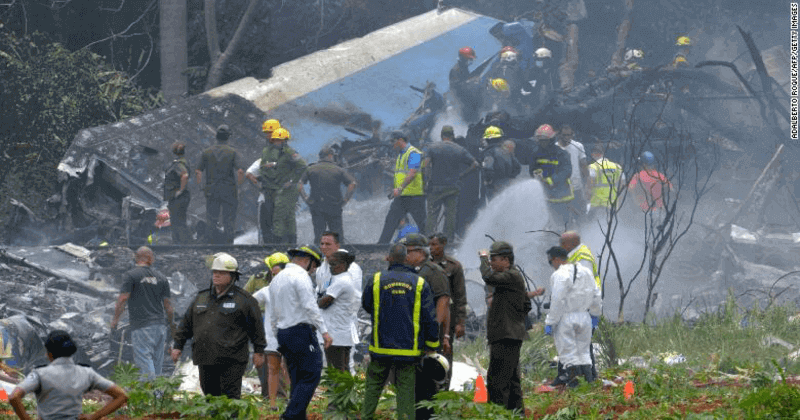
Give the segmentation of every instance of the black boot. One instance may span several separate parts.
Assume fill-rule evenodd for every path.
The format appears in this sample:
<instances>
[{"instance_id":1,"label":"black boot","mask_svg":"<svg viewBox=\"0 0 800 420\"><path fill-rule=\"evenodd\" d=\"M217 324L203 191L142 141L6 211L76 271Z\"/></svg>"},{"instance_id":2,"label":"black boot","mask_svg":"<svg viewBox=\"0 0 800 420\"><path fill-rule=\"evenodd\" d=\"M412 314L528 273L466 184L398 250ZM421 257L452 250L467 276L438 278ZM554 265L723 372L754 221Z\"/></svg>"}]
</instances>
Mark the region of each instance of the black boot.
<instances>
[{"instance_id":1,"label":"black boot","mask_svg":"<svg viewBox=\"0 0 800 420\"><path fill-rule=\"evenodd\" d=\"M593 382L596 378L592 365L582 365L578 367L581 368L583 376L585 379L587 383L589 383Z\"/></svg>"},{"instance_id":2,"label":"black boot","mask_svg":"<svg viewBox=\"0 0 800 420\"><path fill-rule=\"evenodd\" d=\"M550 385L551 386L565 385L568 381L567 374L563 365L559 360L557 370L557 376Z\"/></svg>"},{"instance_id":3,"label":"black boot","mask_svg":"<svg viewBox=\"0 0 800 420\"><path fill-rule=\"evenodd\" d=\"M566 368L567 384L566 382L567 387L572 388L576 388L579 384L578 377L582 375L582 370L581 366L571 366Z\"/></svg>"}]
</instances>

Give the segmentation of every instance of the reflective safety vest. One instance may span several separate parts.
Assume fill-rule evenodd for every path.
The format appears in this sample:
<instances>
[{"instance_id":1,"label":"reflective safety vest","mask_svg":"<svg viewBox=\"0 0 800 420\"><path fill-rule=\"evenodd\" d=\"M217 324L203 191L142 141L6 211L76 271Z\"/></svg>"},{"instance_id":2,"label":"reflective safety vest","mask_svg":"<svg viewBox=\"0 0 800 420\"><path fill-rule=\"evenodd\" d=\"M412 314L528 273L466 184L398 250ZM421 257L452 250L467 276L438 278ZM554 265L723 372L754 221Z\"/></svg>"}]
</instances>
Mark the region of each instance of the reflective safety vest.
<instances>
[{"instance_id":1,"label":"reflective safety vest","mask_svg":"<svg viewBox=\"0 0 800 420\"><path fill-rule=\"evenodd\" d=\"M568 263L573 263L577 264L579 261L584 260L591 262L592 266L592 270L597 287L602 290L601 285L601 280L598 272L598 268L593 255L589 248L585 245L581 244L575 251L567 260Z\"/></svg>"},{"instance_id":2,"label":"reflective safety vest","mask_svg":"<svg viewBox=\"0 0 800 420\"><path fill-rule=\"evenodd\" d=\"M592 181L593 188L590 203L592 207L603 208L610 208L612 203L616 200L618 184L622 175L622 166L604 158L589 165L589 169L594 171L595 175Z\"/></svg>"},{"instance_id":3,"label":"reflective safety vest","mask_svg":"<svg viewBox=\"0 0 800 420\"><path fill-rule=\"evenodd\" d=\"M394 178L394 188L401 188L409 171L408 164L409 155L413 152L418 153L421 157L422 153L418 149L411 145L409 145L404 153L398 156L395 167ZM423 185L422 172L420 167L414 177L414 178L400 194L402 196L419 196L424 194Z\"/></svg>"},{"instance_id":4,"label":"reflective safety vest","mask_svg":"<svg viewBox=\"0 0 800 420\"><path fill-rule=\"evenodd\" d=\"M369 347L369 351L377 355L411 357L417 357L422 355L422 348L420 344L420 337L438 337L438 324L435 319L432 294L423 297L423 291L426 283L423 278L412 274L415 278L415 284L410 284L403 278L392 279L393 271L383 273L388 277L381 281L381 272L376 273L373 278L372 291L373 315L372 337ZM427 348L435 349L439 346L438 338L437 341L424 341ZM429 299L428 308L423 304L424 297ZM427 308L429 317L426 324L424 312ZM412 307L411 319L408 319L408 309Z\"/></svg>"}]
</instances>

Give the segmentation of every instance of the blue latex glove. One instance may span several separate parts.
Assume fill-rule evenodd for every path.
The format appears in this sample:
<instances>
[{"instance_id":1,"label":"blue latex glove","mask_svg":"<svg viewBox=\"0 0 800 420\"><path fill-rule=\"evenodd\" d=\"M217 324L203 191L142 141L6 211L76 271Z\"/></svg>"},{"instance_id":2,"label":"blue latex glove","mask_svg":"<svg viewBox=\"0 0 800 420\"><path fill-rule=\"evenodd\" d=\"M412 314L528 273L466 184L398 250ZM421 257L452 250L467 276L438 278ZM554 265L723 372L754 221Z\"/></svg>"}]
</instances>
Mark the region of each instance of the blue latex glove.
<instances>
[{"instance_id":1,"label":"blue latex glove","mask_svg":"<svg viewBox=\"0 0 800 420\"><path fill-rule=\"evenodd\" d=\"M552 335L552 326L550 325L546 325L544 329L545 335Z\"/></svg>"},{"instance_id":2,"label":"blue latex glove","mask_svg":"<svg viewBox=\"0 0 800 420\"><path fill-rule=\"evenodd\" d=\"M591 316L592 328L598 328L600 319L599 317Z\"/></svg>"}]
</instances>

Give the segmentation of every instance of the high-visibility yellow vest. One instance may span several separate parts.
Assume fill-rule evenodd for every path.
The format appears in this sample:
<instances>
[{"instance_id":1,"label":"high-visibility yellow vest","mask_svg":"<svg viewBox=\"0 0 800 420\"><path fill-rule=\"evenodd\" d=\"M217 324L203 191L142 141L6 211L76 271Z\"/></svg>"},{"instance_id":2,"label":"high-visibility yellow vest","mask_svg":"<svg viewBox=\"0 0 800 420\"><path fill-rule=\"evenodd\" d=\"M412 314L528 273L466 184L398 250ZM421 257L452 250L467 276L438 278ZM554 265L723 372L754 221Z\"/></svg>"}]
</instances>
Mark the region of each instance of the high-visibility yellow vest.
<instances>
[{"instance_id":1,"label":"high-visibility yellow vest","mask_svg":"<svg viewBox=\"0 0 800 420\"><path fill-rule=\"evenodd\" d=\"M380 346L379 333L381 329L381 325L379 324L381 304L381 283L380 281L381 273L379 272L374 275L373 282L373 325L372 329L373 335L372 343L369 346L369 351L380 355L403 356L419 356L423 353L420 348L419 338L420 334L420 324L422 305L422 291L425 285L425 280L421 277L417 277L417 283L414 291L413 314L413 344L411 349L385 348ZM426 346L433 348L438 347L439 342L425 342Z\"/></svg>"},{"instance_id":2,"label":"high-visibility yellow vest","mask_svg":"<svg viewBox=\"0 0 800 420\"><path fill-rule=\"evenodd\" d=\"M423 155L418 149L413 146L409 145L405 152L398 156L395 167L394 178L394 188L401 188L409 171L408 164L408 160L411 153L414 152ZM420 196L424 194L423 189L423 185L422 172L420 167L412 180L408 185L400 194L402 196Z\"/></svg>"},{"instance_id":3,"label":"high-visibility yellow vest","mask_svg":"<svg viewBox=\"0 0 800 420\"><path fill-rule=\"evenodd\" d=\"M604 158L589 165L590 170L594 170L595 176L592 183L593 187L590 203L592 207L605 208L611 208L611 203L615 202L617 194L617 187L622 174L622 166Z\"/></svg>"},{"instance_id":4,"label":"high-visibility yellow vest","mask_svg":"<svg viewBox=\"0 0 800 420\"><path fill-rule=\"evenodd\" d=\"M573 263L577 264L579 261L584 260L591 262L592 266L592 269L596 284L598 288L601 288L601 280L598 272L598 268L593 255L589 248L585 245L581 244L577 249L568 259L567 263Z\"/></svg>"}]
</instances>

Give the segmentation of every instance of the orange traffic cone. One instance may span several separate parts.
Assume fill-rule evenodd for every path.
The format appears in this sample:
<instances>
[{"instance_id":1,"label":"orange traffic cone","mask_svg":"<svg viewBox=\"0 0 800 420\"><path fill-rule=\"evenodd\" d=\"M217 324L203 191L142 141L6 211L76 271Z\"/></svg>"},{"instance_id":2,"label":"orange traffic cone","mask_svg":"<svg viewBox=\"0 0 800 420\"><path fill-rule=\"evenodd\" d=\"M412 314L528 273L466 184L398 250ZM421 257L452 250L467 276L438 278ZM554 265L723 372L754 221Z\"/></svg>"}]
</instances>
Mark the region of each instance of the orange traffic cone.
<instances>
[{"instance_id":1,"label":"orange traffic cone","mask_svg":"<svg viewBox=\"0 0 800 420\"><path fill-rule=\"evenodd\" d=\"M634 392L634 384L630 380L625 383L623 390L623 393L626 400L631 398L633 396Z\"/></svg>"},{"instance_id":2,"label":"orange traffic cone","mask_svg":"<svg viewBox=\"0 0 800 420\"><path fill-rule=\"evenodd\" d=\"M476 380L474 399L473 401L477 403L488 403L488 394L483 377L479 374Z\"/></svg>"},{"instance_id":3,"label":"orange traffic cone","mask_svg":"<svg viewBox=\"0 0 800 420\"><path fill-rule=\"evenodd\" d=\"M8 401L9 399L7 394L4 388L0 387L0 400L4 401Z\"/></svg>"}]
</instances>

